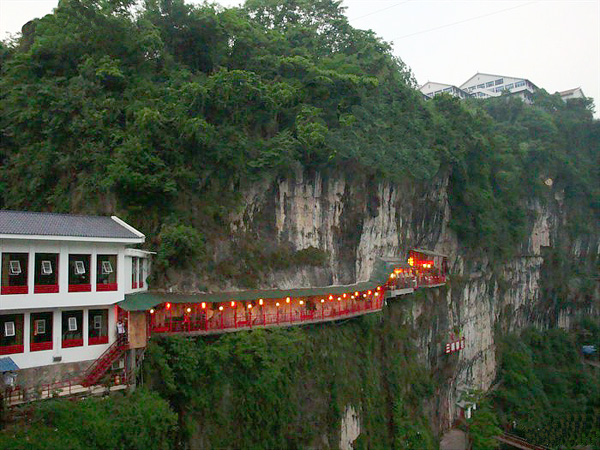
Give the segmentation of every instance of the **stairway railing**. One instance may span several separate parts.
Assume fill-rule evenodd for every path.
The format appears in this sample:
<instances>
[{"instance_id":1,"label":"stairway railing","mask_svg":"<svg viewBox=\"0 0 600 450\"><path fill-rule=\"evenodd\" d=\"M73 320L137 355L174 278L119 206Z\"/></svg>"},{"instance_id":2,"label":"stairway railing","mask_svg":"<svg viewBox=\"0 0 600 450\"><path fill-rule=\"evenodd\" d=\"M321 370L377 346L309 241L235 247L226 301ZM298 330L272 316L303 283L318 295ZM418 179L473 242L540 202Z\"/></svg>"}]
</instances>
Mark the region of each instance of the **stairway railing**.
<instances>
[{"instance_id":1,"label":"stairway railing","mask_svg":"<svg viewBox=\"0 0 600 450\"><path fill-rule=\"evenodd\" d=\"M119 334L117 339L99 358L94 361L86 371L83 376L80 384L85 387L93 385L103 376L106 371L124 352L129 347L128 337L126 333Z\"/></svg>"}]
</instances>

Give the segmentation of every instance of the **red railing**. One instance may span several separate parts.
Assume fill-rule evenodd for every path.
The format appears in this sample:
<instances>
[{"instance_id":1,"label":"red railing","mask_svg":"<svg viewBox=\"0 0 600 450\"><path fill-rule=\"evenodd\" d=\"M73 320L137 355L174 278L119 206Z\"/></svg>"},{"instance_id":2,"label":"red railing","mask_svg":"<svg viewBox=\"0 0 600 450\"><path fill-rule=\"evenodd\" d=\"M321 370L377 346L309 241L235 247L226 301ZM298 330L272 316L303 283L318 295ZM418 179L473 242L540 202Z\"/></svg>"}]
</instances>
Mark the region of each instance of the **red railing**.
<instances>
[{"instance_id":1,"label":"red railing","mask_svg":"<svg viewBox=\"0 0 600 450\"><path fill-rule=\"evenodd\" d=\"M151 333L172 333L201 332L210 333L231 330L248 329L264 326L281 326L293 324L310 323L349 317L380 310L383 303L383 290L377 299L351 302L332 300L322 304L317 304L315 309L309 310L295 309L284 303L279 307L275 313L268 313L261 311L257 308L243 312L237 309L228 309L216 312L210 319L199 317L170 317L160 324L151 323Z\"/></svg>"},{"instance_id":2,"label":"red railing","mask_svg":"<svg viewBox=\"0 0 600 450\"><path fill-rule=\"evenodd\" d=\"M44 383L34 387L27 388L23 388L19 386L11 387L5 389L3 399L6 406L14 406L18 404L76 394L84 395L90 392L90 386L83 386L81 378L75 378L70 380L51 383ZM128 385L130 381L130 376L125 369L113 374L115 376L103 385L108 386L106 387Z\"/></svg>"},{"instance_id":3,"label":"red railing","mask_svg":"<svg viewBox=\"0 0 600 450\"><path fill-rule=\"evenodd\" d=\"M124 352L129 346L127 334L119 334L117 340L98 358L89 367L81 380L81 385L86 387L94 384L103 376L106 371Z\"/></svg>"}]
</instances>

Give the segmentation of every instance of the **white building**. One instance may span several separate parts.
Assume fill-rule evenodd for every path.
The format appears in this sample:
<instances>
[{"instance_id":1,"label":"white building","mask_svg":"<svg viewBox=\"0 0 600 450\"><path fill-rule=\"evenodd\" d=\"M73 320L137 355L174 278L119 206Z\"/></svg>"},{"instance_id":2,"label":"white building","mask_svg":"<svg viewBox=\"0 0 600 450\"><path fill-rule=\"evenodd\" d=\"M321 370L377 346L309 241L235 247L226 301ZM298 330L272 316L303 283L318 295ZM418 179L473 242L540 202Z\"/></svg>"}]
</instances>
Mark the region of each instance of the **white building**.
<instances>
[{"instance_id":1,"label":"white building","mask_svg":"<svg viewBox=\"0 0 600 450\"><path fill-rule=\"evenodd\" d=\"M123 300L126 293L147 290L146 280L149 268L147 252L127 247L145 242L143 234L116 217L83 216L47 213L0 211L0 356L8 355L21 370L36 367L95 360L115 341L118 310L116 303Z\"/></svg>"},{"instance_id":2,"label":"white building","mask_svg":"<svg viewBox=\"0 0 600 450\"><path fill-rule=\"evenodd\" d=\"M532 94L539 88L530 81L526 79L499 75L481 73L477 73L459 87L472 96L478 98L483 98L496 97L506 93L519 96L527 103L532 103Z\"/></svg>"},{"instance_id":3,"label":"white building","mask_svg":"<svg viewBox=\"0 0 600 450\"><path fill-rule=\"evenodd\" d=\"M497 97L503 94L507 94L519 96L525 102L531 104L533 100L532 95L538 88L528 79L481 73L477 73L464 83L458 87L453 85L434 82L428 82L422 85L419 89L422 94L427 98L431 98L442 93L446 93L462 99L471 97L476 98L484 98Z\"/></svg>"},{"instance_id":4,"label":"white building","mask_svg":"<svg viewBox=\"0 0 600 450\"><path fill-rule=\"evenodd\" d=\"M442 93L446 93L462 99L470 97L471 95L463 90L453 85L446 84L428 81L419 88L420 92L424 94L427 98L431 98Z\"/></svg>"},{"instance_id":5,"label":"white building","mask_svg":"<svg viewBox=\"0 0 600 450\"><path fill-rule=\"evenodd\" d=\"M564 102L567 102L567 100L578 98L585 98L585 96L582 90L579 86L578 88L570 89L565 91L559 92L559 94Z\"/></svg>"}]
</instances>

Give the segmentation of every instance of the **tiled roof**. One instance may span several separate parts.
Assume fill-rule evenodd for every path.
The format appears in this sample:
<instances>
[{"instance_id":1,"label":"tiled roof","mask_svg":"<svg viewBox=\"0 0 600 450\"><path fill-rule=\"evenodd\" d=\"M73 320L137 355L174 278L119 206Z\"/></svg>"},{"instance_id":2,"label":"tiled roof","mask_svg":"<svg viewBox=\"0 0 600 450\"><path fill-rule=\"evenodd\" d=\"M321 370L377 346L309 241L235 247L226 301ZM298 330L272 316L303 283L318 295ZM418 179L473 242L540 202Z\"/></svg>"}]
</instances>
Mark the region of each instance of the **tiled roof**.
<instances>
[{"instance_id":1,"label":"tiled roof","mask_svg":"<svg viewBox=\"0 0 600 450\"><path fill-rule=\"evenodd\" d=\"M56 236L67 237L102 238L127 239L140 239L141 236L119 223L109 216L93 216L47 213L0 210L0 234Z\"/></svg>"}]
</instances>

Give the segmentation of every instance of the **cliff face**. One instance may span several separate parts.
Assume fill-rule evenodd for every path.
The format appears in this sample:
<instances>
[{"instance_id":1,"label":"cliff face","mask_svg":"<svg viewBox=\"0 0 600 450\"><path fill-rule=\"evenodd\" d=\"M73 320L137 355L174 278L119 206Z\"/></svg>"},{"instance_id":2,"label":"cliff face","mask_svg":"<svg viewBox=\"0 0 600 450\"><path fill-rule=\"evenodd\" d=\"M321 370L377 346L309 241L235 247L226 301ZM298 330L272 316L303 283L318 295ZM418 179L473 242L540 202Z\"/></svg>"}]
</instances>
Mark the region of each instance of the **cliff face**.
<instances>
[{"instance_id":1,"label":"cliff face","mask_svg":"<svg viewBox=\"0 0 600 450\"><path fill-rule=\"evenodd\" d=\"M452 280L449 287L438 292L428 291L426 300L412 303L406 325L413 329L420 360L430 369L443 374L437 405L431 406L431 416L443 430L458 416L456 402L464 388L489 389L496 375L495 333L517 331L528 326L569 326L574 316L581 313L598 313L593 302L556 311L541 298L545 261L545 253L552 247L570 250L569 258L593 258L598 252L600 241L597 236L576 239L569 247L561 226L565 223L561 194L549 195L547 204L531 203L528 208L532 219L529 236L515 258L502 264L492 263L486 255L462 248L448 225L451 213L447 196L447 177L437 178L424 189L413 185L397 185L359 177L310 175L298 172L295 177L271 182L247 191L244 210L234 222L234 229L265 236L265 230L271 234L269 238L301 250L312 246L328 252L329 262L325 268L310 268L269 274L266 285L287 287L329 283L339 284L368 279L376 258L382 256L403 256L412 247L426 248L450 255ZM443 348L451 330L461 330L466 338L466 349L451 356L443 355ZM403 302L402 297L391 302Z\"/></svg>"}]
</instances>

